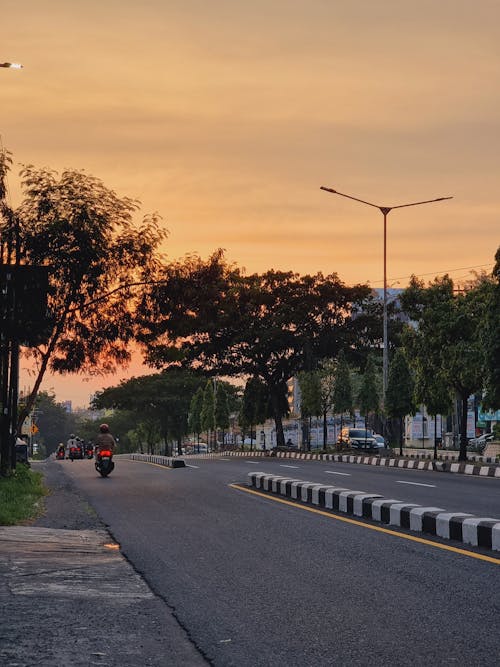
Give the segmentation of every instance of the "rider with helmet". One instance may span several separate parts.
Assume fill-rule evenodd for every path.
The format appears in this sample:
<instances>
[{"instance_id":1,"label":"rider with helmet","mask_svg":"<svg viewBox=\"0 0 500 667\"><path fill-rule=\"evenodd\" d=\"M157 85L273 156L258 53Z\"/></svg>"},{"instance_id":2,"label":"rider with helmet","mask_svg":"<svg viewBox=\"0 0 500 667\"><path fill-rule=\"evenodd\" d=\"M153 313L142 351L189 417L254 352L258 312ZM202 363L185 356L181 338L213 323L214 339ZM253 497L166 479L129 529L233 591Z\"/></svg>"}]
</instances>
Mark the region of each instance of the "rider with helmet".
<instances>
[{"instance_id":1,"label":"rider with helmet","mask_svg":"<svg viewBox=\"0 0 500 667\"><path fill-rule=\"evenodd\" d=\"M113 437L110 432L108 424L101 424L99 428L99 433L96 439L95 445L96 453L101 449L108 449L114 452L116 445L115 439Z\"/></svg>"}]
</instances>

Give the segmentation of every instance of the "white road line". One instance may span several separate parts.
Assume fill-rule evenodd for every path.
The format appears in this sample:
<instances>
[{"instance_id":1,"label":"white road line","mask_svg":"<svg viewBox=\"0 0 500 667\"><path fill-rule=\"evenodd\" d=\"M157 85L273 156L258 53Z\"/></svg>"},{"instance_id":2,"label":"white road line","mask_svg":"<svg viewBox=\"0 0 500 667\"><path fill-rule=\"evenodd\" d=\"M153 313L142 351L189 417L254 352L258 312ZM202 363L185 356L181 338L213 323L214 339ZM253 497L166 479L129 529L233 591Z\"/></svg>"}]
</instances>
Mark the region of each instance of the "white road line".
<instances>
[{"instance_id":1,"label":"white road line","mask_svg":"<svg viewBox=\"0 0 500 667\"><path fill-rule=\"evenodd\" d=\"M186 464L186 467L194 468L198 469L200 467L198 466L192 465L190 464Z\"/></svg>"},{"instance_id":2,"label":"white road line","mask_svg":"<svg viewBox=\"0 0 500 667\"><path fill-rule=\"evenodd\" d=\"M427 484L423 483L418 483L406 481L396 480L397 482L398 483L410 485L420 486L423 487L436 488L436 485Z\"/></svg>"},{"instance_id":3,"label":"white road line","mask_svg":"<svg viewBox=\"0 0 500 667\"><path fill-rule=\"evenodd\" d=\"M323 471L327 474L332 474L346 476L351 476L351 474L347 473L340 472L334 471L330 471L326 470L328 471Z\"/></svg>"},{"instance_id":4,"label":"white road line","mask_svg":"<svg viewBox=\"0 0 500 667\"><path fill-rule=\"evenodd\" d=\"M245 460L245 462L251 464L256 465L260 465L260 462L252 461L249 460Z\"/></svg>"},{"instance_id":5,"label":"white road line","mask_svg":"<svg viewBox=\"0 0 500 667\"><path fill-rule=\"evenodd\" d=\"M280 464L280 467L291 468L295 469L299 469L300 468L299 466L295 466L291 465Z\"/></svg>"},{"instance_id":6,"label":"white road line","mask_svg":"<svg viewBox=\"0 0 500 667\"><path fill-rule=\"evenodd\" d=\"M230 461L233 459L227 458L220 458L217 460L222 461Z\"/></svg>"}]
</instances>

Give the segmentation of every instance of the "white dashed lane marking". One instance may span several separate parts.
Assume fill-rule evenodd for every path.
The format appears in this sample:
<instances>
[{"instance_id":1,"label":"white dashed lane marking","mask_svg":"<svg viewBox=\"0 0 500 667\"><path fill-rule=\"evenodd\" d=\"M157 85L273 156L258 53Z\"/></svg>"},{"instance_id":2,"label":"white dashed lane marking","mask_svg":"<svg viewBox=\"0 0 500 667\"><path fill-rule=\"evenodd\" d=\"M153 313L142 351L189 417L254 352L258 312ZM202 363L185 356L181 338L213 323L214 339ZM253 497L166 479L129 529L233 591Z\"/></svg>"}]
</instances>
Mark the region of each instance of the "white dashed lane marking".
<instances>
[{"instance_id":1,"label":"white dashed lane marking","mask_svg":"<svg viewBox=\"0 0 500 667\"><path fill-rule=\"evenodd\" d=\"M334 471L330 471L326 470L328 471L323 471L327 474L332 474L346 476L351 476L351 474L347 473L340 472Z\"/></svg>"},{"instance_id":2,"label":"white dashed lane marking","mask_svg":"<svg viewBox=\"0 0 500 667\"><path fill-rule=\"evenodd\" d=\"M291 465L280 464L280 467L291 468L295 469L299 469L300 468L299 466L295 466Z\"/></svg>"},{"instance_id":3,"label":"white dashed lane marking","mask_svg":"<svg viewBox=\"0 0 500 667\"><path fill-rule=\"evenodd\" d=\"M423 487L436 488L436 485L427 484L423 483L410 482L408 481L396 480L397 483L419 486Z\"/></svg>"}]
</instances>

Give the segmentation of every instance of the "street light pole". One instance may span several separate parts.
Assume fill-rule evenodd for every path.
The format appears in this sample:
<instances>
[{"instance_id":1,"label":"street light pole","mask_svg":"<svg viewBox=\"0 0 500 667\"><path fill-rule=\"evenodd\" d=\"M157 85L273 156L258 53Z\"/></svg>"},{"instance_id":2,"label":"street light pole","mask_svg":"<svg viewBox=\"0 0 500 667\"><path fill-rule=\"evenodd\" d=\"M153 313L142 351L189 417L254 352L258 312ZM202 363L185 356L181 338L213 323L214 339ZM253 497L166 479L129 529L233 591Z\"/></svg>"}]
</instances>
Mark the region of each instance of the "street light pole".
<instances>
[{"instance_id":1,"label":"street light pole","mask_svg":"<svg viewBox=\"0 0 500 667\"><path fill-rule=\"evenodd\" d=\"M387 299L387 216L393 209L413 206L443 201L453 198L449 196L399 205L393 206L382 206L357 198L327 187L321 186L320 189L330 193L338 195L378 209L383 215L383 397L383 404L385 407L385 399L388 381L388 330Z\"/></svg>"}]
</instances>

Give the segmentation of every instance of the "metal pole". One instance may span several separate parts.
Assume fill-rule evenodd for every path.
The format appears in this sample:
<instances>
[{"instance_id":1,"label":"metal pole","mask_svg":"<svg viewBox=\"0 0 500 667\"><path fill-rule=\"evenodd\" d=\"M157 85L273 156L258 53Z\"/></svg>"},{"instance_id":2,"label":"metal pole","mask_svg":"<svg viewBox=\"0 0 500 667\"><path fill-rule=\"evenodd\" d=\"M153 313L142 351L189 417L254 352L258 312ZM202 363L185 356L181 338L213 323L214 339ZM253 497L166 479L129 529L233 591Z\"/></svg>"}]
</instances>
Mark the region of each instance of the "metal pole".
<instances>
[{"instance_id":1,"label":"metal pole","mask_svg":"<svg viewBox=\"0 0 500 667\"><path fill-rule=\"evenodd\" d=\"M382 211L384 220L383 239L383 382L382 403L382 407L385 408L385 400L388 381L388 324L387 301L387 215L390 209L388 210L384 208Z\"/></svg>"}]
</instances>

